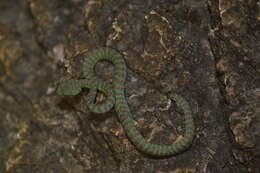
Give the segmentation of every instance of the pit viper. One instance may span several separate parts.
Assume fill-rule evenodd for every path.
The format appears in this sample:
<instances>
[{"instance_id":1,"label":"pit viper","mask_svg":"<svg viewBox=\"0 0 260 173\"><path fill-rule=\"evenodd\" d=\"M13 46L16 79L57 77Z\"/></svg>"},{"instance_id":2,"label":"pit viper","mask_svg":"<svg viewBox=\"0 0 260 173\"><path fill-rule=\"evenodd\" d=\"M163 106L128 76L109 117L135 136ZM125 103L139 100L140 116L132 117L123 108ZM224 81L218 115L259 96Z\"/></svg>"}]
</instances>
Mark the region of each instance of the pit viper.
<instances>
[{"instance_id":1,"label":"pit viper","mask_svg":"<svg viewBox=\"0 0 260 173\"><path fill-rule=\"evenodd\" d=\"M180 153L189 148L193 140L195 132L195 126L191 110L187 101L182 96L175 94L171 94L170 97L183 112L184 116L184 127L185 129L184 136L172 144L168 145L164 144L154 144L146 140L137 128L129 108L126 98L124 90L125 89L124 85L127 73L127 69L125 61L121 53L112 48L106 47L101 47L89 52L83 63L83 78L77 78L73 77L59 83L56 90L59 95L71 95L71 96L79 94L83 88L88 88L89 92L88 97L84 100L88 108L95 113L104 113L109 111L114 106L119 119L127 135L130 140L138 150L146 154L154 156L171 156ZM95 72L95 67L98 62L103 60L112 63L114 67L114 75L112 84L98 77ZM102 103L95 103L97 91L103 92L106 96L106 100Z\"/></svg>"}]
</instances>

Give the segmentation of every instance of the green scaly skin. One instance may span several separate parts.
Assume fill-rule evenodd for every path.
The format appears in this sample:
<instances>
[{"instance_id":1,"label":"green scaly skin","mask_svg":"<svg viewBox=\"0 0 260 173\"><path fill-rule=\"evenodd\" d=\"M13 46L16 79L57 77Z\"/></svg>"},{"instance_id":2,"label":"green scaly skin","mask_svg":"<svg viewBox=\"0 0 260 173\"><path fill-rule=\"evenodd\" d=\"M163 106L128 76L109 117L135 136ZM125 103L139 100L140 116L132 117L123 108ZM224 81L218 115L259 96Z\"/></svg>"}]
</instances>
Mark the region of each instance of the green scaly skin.
<instances>
[{"instance_id":1,"label":"green scaly skin","mask_svg":"<svg viewBox=\"0 0 260 173\"><path fill-rule=\"evenodd\" d=\"M124 85L126 77L126 65L124 60L121 54L115 50L110 48L99 48L92 51L88 54L88 58L86 58L83 65L84 69L83 74L84 79L80 79L72 78L63 82L58 85L57 92L60 95L76 95L80 93L82 88L89 88L90 90L89 96L86 100L86 103L90 110L96 113L104 113L110 110L114 105L119 118L126 133L129 138L132 142L141 152L154 156L168 156L177 154L187 149L191 144L194 137L195 131L195 127L190 107L186 100L182 97L178 95L174 94L170 95L170 98L176 102L177 106L181 108L184 114L184 118L185 132L184 136L179 140L171 145L157 144L153 144L147 141L136 127L135 122L130 111L128 104L125 97L124 89ZM105 60L111 62L114 66L114 77L113 81L112 86L108 83L102 80L96 76L95 71L95 66L100 60ZM97 90L101 91L107 96L107 100L101 104L95 104L95 99Z\"/></svg>"}]
</instances>

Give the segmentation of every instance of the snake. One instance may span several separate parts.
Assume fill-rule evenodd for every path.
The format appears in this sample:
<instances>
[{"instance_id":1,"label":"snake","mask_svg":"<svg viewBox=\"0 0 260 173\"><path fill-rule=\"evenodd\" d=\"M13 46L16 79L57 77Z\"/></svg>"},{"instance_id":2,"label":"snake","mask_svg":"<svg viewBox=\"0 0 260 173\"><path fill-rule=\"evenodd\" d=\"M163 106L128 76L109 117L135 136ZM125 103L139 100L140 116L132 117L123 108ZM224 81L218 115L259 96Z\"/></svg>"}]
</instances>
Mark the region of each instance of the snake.
<instances>
[{"instance_id":1,"label":"snake","mask_svg":"<svg viewBox=\"0 0 260 173\"><path fill-rule=\"evenodd\" d=\"M125 84L127 73L127 67L122 54L115 49L108 47L99 47L87 53L87 57L84 59L83 66L83 74L81 78L72 77L58 83L56 90L57 94L71 96L77 95L85 88L89 89L88 97L84 101L89 109L91 111L98 114L105 113L112 109L114 107L119 120L120 121L127 136L134 146L142 153L157 157L172 156L180 153L188 149L192 144L195 133L195 125L191 109L187 101L182 96L175 94L170 94L170 99L173 100L183 113L184 117L184 122L183 122L185 130L183 136L171 144L155 144L148 141L142 134L136 126L136 122L133 117L126 99L125 92ZM96 64L100 61L107 61L113 64L114 71L112 83L107 82L96 75L95 68ZM97 92L102 92L106 96L106 100L101 103L96 103Z\"/></svg>"}]
</instances>

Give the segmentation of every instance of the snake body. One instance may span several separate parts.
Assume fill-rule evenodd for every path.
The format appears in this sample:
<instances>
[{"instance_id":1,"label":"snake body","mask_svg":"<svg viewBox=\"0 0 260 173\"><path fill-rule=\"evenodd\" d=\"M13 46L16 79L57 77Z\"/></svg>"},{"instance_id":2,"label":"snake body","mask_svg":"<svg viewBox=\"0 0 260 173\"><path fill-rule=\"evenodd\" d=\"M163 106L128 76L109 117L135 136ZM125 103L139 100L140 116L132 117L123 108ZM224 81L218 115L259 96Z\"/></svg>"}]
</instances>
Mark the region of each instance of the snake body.
<instances>
[{"instance_id":1,"label":"snake body","mask_svg":"<svg viewBox=\"0 0 260 173\"><path fill-rule=\"evenodd\" d=\"M108 111L115 105L115 109L118 115L118 117L128 137L138 150L149 155L156 156L168 156L177 154L187 149L191 144L194 137L195 131L195 127L190 107L186 100L182 97L175 94L171 94L170 97L175 102L177 106L181 108L184 114L184 118L185 134L181 139L174 143L170 145L158 144L154 144L147 141L137 128L135 125L135 122L130 111L125 95L124 90L124 85L126 78L126 65L124 60L121 54L114 49L106 47L102 47L92 51L88 53L87 57L84 62L83 67L83 79L79 79L73 78L66 80L62 82L58 85L57 92L60 95L76 95L80 93L82 88L89 88L90 90L86 103L90 110L96 113L104 113ZM95 73L95 65L102 60L108 61L113 64L114 68L114 77L112 85L97 77ZM107 97L106 101L101 104L95 104L95 99L97 90L103 92Z\"/></svg>"}]
</instances>

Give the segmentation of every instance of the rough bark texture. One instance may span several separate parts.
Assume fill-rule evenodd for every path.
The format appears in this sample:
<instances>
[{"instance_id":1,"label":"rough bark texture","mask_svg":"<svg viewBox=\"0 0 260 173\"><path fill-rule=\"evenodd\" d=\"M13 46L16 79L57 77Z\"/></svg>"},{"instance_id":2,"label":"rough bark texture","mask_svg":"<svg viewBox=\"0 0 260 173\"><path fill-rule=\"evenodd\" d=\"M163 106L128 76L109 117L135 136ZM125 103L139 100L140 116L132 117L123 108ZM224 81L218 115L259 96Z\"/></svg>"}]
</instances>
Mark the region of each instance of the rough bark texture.
<instances>
[{"instance_id":1,"label":"rough bark texture","mask_svg":"<svg viewBox=\"0 0 260 173\"><path fill-rule=\"evenodd\" d=\"M260 2L256 0L241 1L237 0L141 0L0 0L0 7L0 172L27 173L31 172L58 173L68 172L85 173L177 173L198 172L221 173L260 172L260 11ZM170 144L183 133L183 115L176 106L167 96L168 93L178 93L187 99L194 114L196 125L196 137L191 148L182 154L166 158L156 159L139 153L126 137L114 111L101 115L96 115L87 110L82 109L82 97L87 97L87 91L76 97L60 97L55 94L55 83L65 76L79 75L82 70L81 64L86 52L98 46L111 46L124 53L128 68L128 76L125 90L130 107L138 127L150 142ZM108 63L100 63L96 68L97 73L106 80L110 78L114 68ZM103 99L101 94L98 99Z\"/></svg>"}]
</instances>

